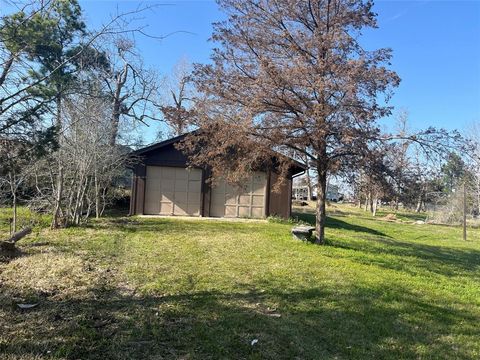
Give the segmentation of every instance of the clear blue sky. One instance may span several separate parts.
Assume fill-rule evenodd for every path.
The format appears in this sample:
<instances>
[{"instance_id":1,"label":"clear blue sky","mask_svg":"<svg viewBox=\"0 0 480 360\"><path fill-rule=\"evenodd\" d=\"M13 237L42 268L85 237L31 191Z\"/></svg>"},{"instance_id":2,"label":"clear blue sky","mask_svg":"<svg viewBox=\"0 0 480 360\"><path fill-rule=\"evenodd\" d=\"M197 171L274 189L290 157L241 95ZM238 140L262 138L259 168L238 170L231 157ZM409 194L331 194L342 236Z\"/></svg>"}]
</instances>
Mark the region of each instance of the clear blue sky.
<instances>
[{"instance_id":1,"label":"clear blue sky","mask_svg":"<svg viewBox=\"0 0 480 360\"><path fill-rule=\"evenodd\" d=\"M391 47L394 51L393 68L403 80L391 102L397 109L404 108L409 111L411 125L416 129L431 126L462 129L474 121L480 121L480 0L470 1L384 1L375 2L375 10L378 14L379 29L366 31L363 41L367 48ZM163 73L169 73L176 62L184 56L191 62L207 62L212 45L208 40L211 34L211 23L223 18L214 1L206 0L177 1L173 0L154 1L79 0L86 13L86 20L93 26L105 21L118 9L122 11L135 8L140 4L149 5L160 4L158 8L143 14L144 18L137 22L148 26L147 30L150 34L162 35L181 30L191 32L173 35L162 41L139 37L138 44L146 63L155 67ZM147 130L146 138L151 138L155 129ZM383 123L393 123L387 119Z\"/></svg>"},{"instance_id":2,"label":"clear blue sky","mask_svg":"<svg viewBox=\"0 0 480 360\"><path fill-rule=\"evenodd\" d=\"M461 129L474 121L480 121L480 1L376 1L375 10L378 14L379 29L366 31L363 41L367 48L391 47L394 52L393 67L403 80L391 102L397 109L404 108L409 111L411 124L416 128L423 128L431 125L450 129L457 128ZM155 11L145 14L145 19L139 21L148 25L148 31L153 34L160 35L179 30L189 31L193 34L180 34L174 35L160 42L144 38L138 38L140 48L146 61L163 72L168 73L172 67L182 56L193 62L207 62L212 44L207 41L211 33L211 23L223 17L214 1L201 0L193 1L179 1L169 0L167 5L158 7ZM86 12L87 20L96 23L114 11L118 6L120 10L131 9L141 3L133 1L118 1L84 0L80 1ZM162 4L162 2L150 1L142 4Z\"/></svg>"}]
</instances>

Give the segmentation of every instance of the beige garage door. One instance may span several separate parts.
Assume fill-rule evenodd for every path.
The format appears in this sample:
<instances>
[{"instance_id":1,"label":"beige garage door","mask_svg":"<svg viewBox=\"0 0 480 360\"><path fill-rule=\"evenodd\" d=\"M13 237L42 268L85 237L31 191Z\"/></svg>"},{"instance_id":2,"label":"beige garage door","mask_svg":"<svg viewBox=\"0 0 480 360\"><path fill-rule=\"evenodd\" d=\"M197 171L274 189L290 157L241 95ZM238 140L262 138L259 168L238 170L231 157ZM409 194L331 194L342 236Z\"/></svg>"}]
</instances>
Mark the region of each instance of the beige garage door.
<instances>
[{"instance_id":1,"label":"beige garage door","mask_svg":"<svg viewBox=\"0 0 480 360\"><path fill-rule=\"evenodd\" d=\"M255 172L245 184L239 189L230 185L224 181L219 181L217 185L212 189L212 193L210 207L210 216L217 217L238 217L261 218L265 216L265 201L266 179L266 173L260 172Z\"/></svg>"},{"instance_id":2,"label":"beige garage door","mask_svg":"<svg viewBox=\"0 0 480 360\"><path fill-rule=\"evenodd\" d=\"M146 179L145 202L144 214L175 215L179 215L200 216L201 210L201 182L202 172L198 169L192 169L169 167L147 166Z\"/></svg>"}]
</instances>

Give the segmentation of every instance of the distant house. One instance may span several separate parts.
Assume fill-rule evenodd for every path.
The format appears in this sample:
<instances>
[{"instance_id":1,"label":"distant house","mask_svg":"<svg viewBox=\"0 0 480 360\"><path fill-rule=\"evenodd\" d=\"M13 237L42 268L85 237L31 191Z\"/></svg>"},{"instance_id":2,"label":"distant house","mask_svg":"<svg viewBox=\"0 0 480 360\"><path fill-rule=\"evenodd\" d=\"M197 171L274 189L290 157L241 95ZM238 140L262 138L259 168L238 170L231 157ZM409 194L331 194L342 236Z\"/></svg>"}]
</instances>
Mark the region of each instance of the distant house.
<instances>
[{"instance_id":1,"label":"distant house","mask_svg":"<svg viewBox=\"0 0 480 360\"><path fill-rule=\"evenodd\" d=\"M279 192L274 192L272 188L278 176L274 169L257 169L240 189L220 180L214 187L207 182L208 174L208 168L187 168L187 157L174 146L186 136L182 135L138 150L133 153L142 160L132 167L133 173L132 189L130 204L130 214L178 216L215 217L231 217L264 218L271 215L275 215L286 218L290 217L291 211L292 178L304 172L304 168L302 164L295 162L291 167L286 181Z\"/></svg>"},{"instance_id":2,"label":"distant house","mask_svg":"<svg viewBox=\"0 0 480 360\"><path fill-rule=\"evenodd\" d=\"M308 200L308 187L305 185L296 185L298 186L293 186L292 191L292 198L296 200ZM332 201L340 201L343 197L339 191L339 187L337 185L327 184L327 200ZM317 194L315 187L312 192L312 197L316 200Z\"/></svg>"},{"instance_id":3,"label":"distant house","mask_svg":"<svg viewBox=\"0 0 480 360\"><path fill-rule=\"evenodd\" d=\"M296 185L298 186L293 186L292 191L292 198L296 200L308 200L308 187L306 186L300 186Z\"/></svg>"}]
</instances>

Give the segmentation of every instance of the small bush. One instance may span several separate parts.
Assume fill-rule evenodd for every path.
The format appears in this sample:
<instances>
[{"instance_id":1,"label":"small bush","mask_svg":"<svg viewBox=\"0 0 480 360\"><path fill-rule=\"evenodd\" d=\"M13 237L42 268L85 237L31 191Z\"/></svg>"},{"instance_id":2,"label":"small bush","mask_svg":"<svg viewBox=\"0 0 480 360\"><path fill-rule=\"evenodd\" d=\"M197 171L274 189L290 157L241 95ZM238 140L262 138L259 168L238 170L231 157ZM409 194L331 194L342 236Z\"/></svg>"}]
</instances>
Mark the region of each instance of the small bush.
<instances>
[{"instance_id":1,"label":"small bush","mask_svg":"<svg viewBox=\"0 0 480 360\"><path fill-rule=\"evenodd\" d=\"M306 222L301 220L297 217L293 218L293 217L286 219L276 215L272 215L267 218L267 221L271 223L291 224L294 225L310 225L310 224Z\"/></svg>"}]
</instances>

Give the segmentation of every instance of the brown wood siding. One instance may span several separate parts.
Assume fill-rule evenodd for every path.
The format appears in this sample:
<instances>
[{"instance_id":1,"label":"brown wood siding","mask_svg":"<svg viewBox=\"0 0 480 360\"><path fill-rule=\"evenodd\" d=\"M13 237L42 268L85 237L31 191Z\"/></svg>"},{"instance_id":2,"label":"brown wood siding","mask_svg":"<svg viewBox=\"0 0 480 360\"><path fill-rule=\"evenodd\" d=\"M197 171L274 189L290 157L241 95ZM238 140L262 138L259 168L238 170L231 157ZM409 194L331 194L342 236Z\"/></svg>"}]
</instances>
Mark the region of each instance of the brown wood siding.
<instances>
[{"instance_id":1,"label":"brown wood siding","mask_svg":"<svg viewBox=\"0 0 480 360\"><path fill-rule=\"evenodd\" d=\"M264 216L266 217L270 216L270 205L271 185L271 170L268 170L267 173L267 180L265 197Z\"/></svg>"},{"instance_id":2,"label":"brown wood siding","mask_svg":"<svg viewBox=\"0 0 480 360\"><path fill-rule=\"evenodd\" d=\"M135 213L136 215L140 215L144 214L144 205L145 191L145 187L146 167L143 165L138 165L135 170L137 175L136 178L136 190L135 203L136 201L135 209Z\"/></svg>"},{"instance_id":3,"label":"brown wood siding","mask_svg":"<svg viewBox=\"0 0 480 360\"><path fill-rule=\"evenodd\" d=\"M142 155L142 160L143 164L151 166L161 166L184 167L188 167L188 160L184 154L181 151L177 150L173 144L172 144L157 150Z\"/></svg>"},{"instance_id":4,"label":"brown wood siding","mask_svg":"<svg viewBox=\"0 0 480 360\"><path fill-rule=\"evenodd\" d=\"M288 214L287 218L290 218L292 215L292 203L293 185L293 180L291 179L288 180L289 184L288 189L289 190L288 195Z\"/></svg>"},{"instance_id":5,"label":"brown wood siding","mask_svg":"<svg viewBox=\"0 0 480 360\"><path fill-rule=\"evenodd\" d=\"M131 178L132 176L131 185L130 199L129 208L129 215L135 215L135 205L134 207L136 196L136 185L137 185L136 181L136 177L134 171L132 171Z\"/></svg>"},{"instance_id":6,"label":"brown wood siding","mask_svg":"<svg viewBox=\"0 0 480 360\"><path fill-rule=\"evenodd\" d=\"M205 217L209 217L210 215L211 193L210 185L208 181L209 178L211 174L209 170L203 170L202 189L203 197L202 212L202 216Z\"/></svg>"},{"instance_id":7,"label":"brown wood siding","mask_svg":"<svg viewBox=\"0 0 480 360\"><path fill-rule=\"evenodd\" d=\"M272 171L271 176L270 186L269 207L269 216L278 216L286 219L290 217L291 213L291 192L292 180L288 179L282 184L278 192L274 192L273 189L278 178L278 175Z\"/></svg>"}]
</instances>

